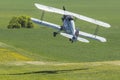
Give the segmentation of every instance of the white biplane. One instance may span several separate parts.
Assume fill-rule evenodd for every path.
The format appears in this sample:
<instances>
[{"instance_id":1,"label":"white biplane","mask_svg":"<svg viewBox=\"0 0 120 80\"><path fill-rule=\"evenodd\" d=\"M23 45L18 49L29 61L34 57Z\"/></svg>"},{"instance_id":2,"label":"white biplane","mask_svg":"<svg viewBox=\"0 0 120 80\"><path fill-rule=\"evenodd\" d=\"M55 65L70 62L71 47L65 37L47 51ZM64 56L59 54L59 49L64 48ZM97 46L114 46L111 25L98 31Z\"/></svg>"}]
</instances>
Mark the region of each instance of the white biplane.
<instances>
[{"instance_id":1,"label":"white biplane","mask_svg":"<svg viewBox=\"0 0 120 80\"><path fill-rule=\"evenodd\" d=\"M81 20L89 22L98 25L96 26L101 26L107 28L111 27L110 24L97 20L81 15L67 11L66 11L64 6L63 9L63 10L47 6L36 3L35 4L35 5L38 9L43 10L42 17L41 15L41 20L34 18L31 18L32 21L38 24L53 28L59 31L53 32L53 36L56 37L57 34L59 34L65 37L69 38L69 39L72 43L78 40L79 41L87 43L89 43L89 41L87 39L83 38L82 37L82 36L93 39L97 40L101 42L106 42L107 40L105 38L98 36L95 34L91 34L81 31L77 30L75 27L75 25L73 17L75 17ZM48 22L42 20L43 19L44 11L56 13L61 14L63 15L62 20L63 24L62 26ZM97 29L96 27L96 31L97 33Z\"/></svg>"}]
</instances>

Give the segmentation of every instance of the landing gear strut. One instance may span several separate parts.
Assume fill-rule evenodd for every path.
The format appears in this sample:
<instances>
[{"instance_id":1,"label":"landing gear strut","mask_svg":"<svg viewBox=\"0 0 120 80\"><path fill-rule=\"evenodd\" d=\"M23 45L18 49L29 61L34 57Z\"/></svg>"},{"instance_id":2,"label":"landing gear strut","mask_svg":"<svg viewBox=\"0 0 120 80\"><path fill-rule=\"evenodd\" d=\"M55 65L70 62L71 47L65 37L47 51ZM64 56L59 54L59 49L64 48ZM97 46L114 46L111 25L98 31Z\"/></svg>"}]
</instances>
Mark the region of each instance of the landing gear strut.
<instances>
[{"instance_id":1,"label":"landing gear strut","mask_svg":"<svg viewBox=\"0 0 120 80\"><path fill-rule=\"evenodd\" d=\"M58 33L57 32L53 32L53 35L55 38Z\"/></svg>"},{"instance_id":2,"label":"landing gear strut","mask_svg":"<svg viewBox=\"0 0 120 80\"><path fill-rule=\"evenodd\" d=\"M73 42L73 41L70 37L69 42L70 40L72 44Z\"/></svg>"}]
</instances>

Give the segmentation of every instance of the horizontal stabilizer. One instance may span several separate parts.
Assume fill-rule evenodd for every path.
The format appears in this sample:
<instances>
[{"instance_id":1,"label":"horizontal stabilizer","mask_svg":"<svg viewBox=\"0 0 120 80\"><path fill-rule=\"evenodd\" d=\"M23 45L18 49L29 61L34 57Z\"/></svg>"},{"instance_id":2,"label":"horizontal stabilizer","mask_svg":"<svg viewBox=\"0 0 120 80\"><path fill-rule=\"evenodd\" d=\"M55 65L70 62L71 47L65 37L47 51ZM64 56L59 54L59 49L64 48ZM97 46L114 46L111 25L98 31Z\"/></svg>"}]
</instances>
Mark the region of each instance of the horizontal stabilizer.
<instances>
[{"instance_id":1,"label":"horizontal stabilizer","mask_svg":"<svg viewBox=\"0 0 120 80\"><path fill-rule=\"evenodd\" d=\"M72 39L73 35L68 34L64 33L60 33L62 36ZM89 41L88 40L83 38L77 37L77 40L82 42L89 43Z\"/></svg>"},{"instance_id":2,"label":"horizontal stabilizer","mask_svg":"<svg viewBox=\"0 0 120 80\"><path fill-rule=\"evenodd\" d=\"M65 15L70 15L75 17L81 20L83 20L94 24L108 28L112 26L111 25L107 23L101 21L91 18L81 15L67 11L66 11L52 7L47 6L36 3L35 2L35 6L39 9L46 11L60 14Z\"/></svg>"},{"instance_id":3,"label":"horizontal stabilizer","mask_svg":"<svg viewBox=\"0 0 120 80\"><path fill-rule=\"evenodd\" d=\"M59 30L61 27L59 25L48 22L39 20L40 19L32 18L31 19L32 21L38 24L42 25L53 28Z\"/></svg>"},{"instance_id":4,"label":"horizontal stabilizer","mask_svg":"<svg viewBox=\"0 0 120 80\"><path fill-rule=\"evenodd\" d=\"M106 42L107 40L103 37L98 36L96 35L90 34L85 32L79 31L79 35L82 36L86 37L97 40L101 42Z\"/></svg>"}]
</instances>

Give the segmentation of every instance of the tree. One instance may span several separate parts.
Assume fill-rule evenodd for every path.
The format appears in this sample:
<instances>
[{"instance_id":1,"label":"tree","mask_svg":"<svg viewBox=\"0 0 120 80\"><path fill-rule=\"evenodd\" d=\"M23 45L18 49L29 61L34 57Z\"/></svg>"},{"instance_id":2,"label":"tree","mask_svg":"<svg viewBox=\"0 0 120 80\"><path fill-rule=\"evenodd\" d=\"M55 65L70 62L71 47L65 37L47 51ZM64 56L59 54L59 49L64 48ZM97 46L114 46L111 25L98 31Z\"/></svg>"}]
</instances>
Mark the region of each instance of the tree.
<instances>
[{"instance_id":1,"label":"tree","mask_svg":"<svg viewBox=\"0 0 120 80\"><path fill-rule=\"evenodd\" d=\"M8 27L7 25L8 29L21 28L33 28L34 26L30 18L31 17L25 16L21 16L17 17L13 17L10 21Z\"/></svg>"}]
</instances>

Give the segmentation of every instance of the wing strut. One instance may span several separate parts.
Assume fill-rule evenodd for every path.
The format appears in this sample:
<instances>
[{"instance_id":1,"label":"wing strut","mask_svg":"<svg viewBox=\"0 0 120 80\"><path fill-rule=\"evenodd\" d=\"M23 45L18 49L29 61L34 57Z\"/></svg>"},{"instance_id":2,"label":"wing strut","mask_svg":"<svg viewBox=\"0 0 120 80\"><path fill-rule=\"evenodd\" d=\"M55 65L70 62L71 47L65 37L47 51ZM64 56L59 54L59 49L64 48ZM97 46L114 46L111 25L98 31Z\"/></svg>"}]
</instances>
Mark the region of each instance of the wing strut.
<instances>
[{"instance_id":1,"label":"wing strut","mask_svg":"<svg viewBox=\"0 0 120 80\"><path fill-rule=\"evenodd\" d=\"M45 12L46 11L42 11L41 20L43 20Z\"/></svg>"},{"instance_id":2,"label":"wing strut","mask_svg":"<svg viewBox=\"0 0 120 80\"><path fill-rule=\"evenodd\" d=\"M66 9L64 5L63 8L64 12Z\"/></svg>"},{"instance_id":3,"label":"wing strut","mask_svg":"<svg viewBox=\"0 0 120 80\"><path fill-rule=\"evenodd\" d=\"M95 30L94 35L97 35L99 30L99 26L98 24Z\"/></svg>"}]
</instances>

